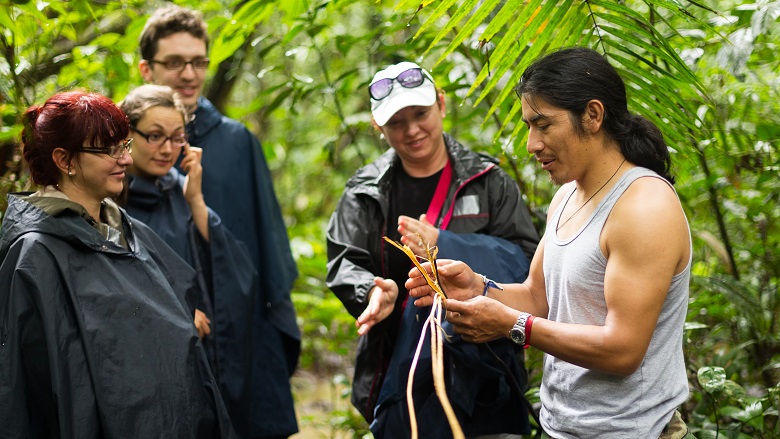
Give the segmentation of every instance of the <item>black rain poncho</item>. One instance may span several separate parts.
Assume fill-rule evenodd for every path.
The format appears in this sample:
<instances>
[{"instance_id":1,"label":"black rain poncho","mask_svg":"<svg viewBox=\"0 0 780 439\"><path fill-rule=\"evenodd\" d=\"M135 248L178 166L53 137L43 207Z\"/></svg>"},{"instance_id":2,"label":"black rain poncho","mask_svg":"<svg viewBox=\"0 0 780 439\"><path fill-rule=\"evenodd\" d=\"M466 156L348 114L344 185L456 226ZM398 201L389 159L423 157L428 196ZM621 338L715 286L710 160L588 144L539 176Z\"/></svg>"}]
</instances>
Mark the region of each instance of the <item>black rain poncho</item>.
<instances>
[{"instance_id":1,"label":"black rain poncho","mask_svg":"<svg viewBox=\"0 0 780 439\"><path fill-rule=\"evenodd\" d=\"M85 218L82 206L64 200L66 208L45 211L35 205L35 198L10 195L8 208L0 232L0 416L0 438L105 438L221 438L235 437L222 400L212 376L185 299L194 287L195 271L143 224L120 212L129 249L105 239Z\"/></svg>"}]
</instances>

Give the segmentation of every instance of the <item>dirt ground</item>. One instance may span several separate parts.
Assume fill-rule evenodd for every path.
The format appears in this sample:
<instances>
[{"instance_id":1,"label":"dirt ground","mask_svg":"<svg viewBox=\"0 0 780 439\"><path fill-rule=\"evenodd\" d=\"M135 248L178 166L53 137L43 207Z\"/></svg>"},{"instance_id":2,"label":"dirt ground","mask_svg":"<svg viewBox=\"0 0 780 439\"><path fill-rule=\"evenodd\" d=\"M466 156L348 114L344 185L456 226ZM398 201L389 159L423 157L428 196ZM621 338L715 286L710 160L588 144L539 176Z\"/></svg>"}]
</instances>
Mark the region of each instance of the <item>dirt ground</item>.
<instances>
[{"instance_id":1,"label":"dirt ground","mask_svg":"<svg viewBox=\"0 0 780 439\"><path fill-rule=\"evenodd\" d=\"M299 369L291 379L292 386L295 399L295 406L300 431L289 439L351 439L349 435L337 429L331 425L333 411L351 410L349 400L341 396L345 390L345 385L333 377L321 377L306 371Z\"/></svg>"}]
</instances>

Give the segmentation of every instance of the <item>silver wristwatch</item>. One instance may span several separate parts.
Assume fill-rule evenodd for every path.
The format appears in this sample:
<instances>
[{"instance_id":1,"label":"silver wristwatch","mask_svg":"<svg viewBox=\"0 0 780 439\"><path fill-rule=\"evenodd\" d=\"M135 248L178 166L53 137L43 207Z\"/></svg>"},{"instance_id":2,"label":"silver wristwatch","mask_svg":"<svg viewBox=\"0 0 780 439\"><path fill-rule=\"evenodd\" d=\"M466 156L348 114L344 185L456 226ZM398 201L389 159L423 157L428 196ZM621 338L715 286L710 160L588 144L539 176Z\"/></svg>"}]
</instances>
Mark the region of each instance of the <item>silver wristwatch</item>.
<instances>
[{"instance_id":1,"label":"silver wristwatch","mask_svg":"<svg viewBox=\"0 0 780 439\"><path fill-rule=\"evenodd\" d=\"M512 341L519 345L525 345L526 339L526 325L527 321L531 314L525 312L521 312L516 322L510 331L510 337Z\"/></svg>"}]
</instances>

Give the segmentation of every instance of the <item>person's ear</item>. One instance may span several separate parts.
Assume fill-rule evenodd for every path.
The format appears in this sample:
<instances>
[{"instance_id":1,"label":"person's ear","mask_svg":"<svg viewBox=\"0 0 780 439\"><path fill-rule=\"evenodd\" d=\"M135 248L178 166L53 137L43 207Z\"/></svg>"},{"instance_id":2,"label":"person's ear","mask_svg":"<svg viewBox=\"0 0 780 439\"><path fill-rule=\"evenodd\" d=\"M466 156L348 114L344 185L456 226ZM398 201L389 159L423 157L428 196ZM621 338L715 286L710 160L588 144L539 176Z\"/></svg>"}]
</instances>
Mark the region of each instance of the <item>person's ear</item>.
<instances>
[{"instance_id":1,"label":"person's ear","mask_svg":"<svg viewBox=\"0 0 780 439\"><path fill-rule=\"evenodd\" d=\"M139 70L141 75L143 79L146 83L154 83L153 78L153 73L151 64L149 61L142 59L139 63Z\"/></svg>"},{"instance_id":2,"label":"person's ear","mask_svg":"<svg viewBox=\"0 0 780 439\"><path fill-rule=\"evenodd\" d=\"M52 152L52 159L55 164L60 171L64 174L73 176L73 169L71 163L68 159L67 151L62 148L55 148Z\"/></svg>"},{"instance_id":3,"label":"person's ear","mask_svg":"<svg viewBox=\"0 0 780 439\"><path fill-rule=\"evenodd\" d=\"M445 102L444 93L440 91L438 92L437 93L437 102L443 119L446 115L446 106Z\"/></svg>"},{"instance_id":4,"label":"person's ear","mask_svg":"<svg viewBox=\"0 0 780 439\"><path fill-rule=\"evenodd\" d=\"M596 134L601 128L604 121L605 109L601 101L593 99L587 103L583 117L583 125L589 134Z\"/></svg>"}]
</instances>

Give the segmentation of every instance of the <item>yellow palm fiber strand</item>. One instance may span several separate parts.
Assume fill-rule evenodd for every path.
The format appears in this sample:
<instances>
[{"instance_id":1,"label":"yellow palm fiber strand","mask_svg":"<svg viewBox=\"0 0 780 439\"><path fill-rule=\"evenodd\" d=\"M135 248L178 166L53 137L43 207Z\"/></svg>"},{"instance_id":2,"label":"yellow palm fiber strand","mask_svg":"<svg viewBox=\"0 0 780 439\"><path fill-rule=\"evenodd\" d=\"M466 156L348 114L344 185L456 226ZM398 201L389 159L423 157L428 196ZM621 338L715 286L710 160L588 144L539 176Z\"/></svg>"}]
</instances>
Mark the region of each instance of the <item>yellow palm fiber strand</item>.
<instances>
[{"instance_id":1,"label":"yellow palm fiber strand","mask_svg":"<svg viewBox=\"0 0 780 439\"><path fill-rule=\"evenodd\" d=\"M444 365L443 361L444 357L443 342L441 324L443 305L441 296L437 295L434 298L434 305L431 312L436 314L430 325L431 334L432 366L435 390L444 410L453 433L454 439L465 439L465 436L458 421L451 404L446 393L446 385L444 379Z\"/></svg>"},{"instance_id":2,"label":"yellow palm fiber strand","mask_svg":"<svg viewBox=\"0 0 780 439\"><path fill-rule=\"evenodd\" d=\"M431 262L432 269L435 278L431 278L426 270L424 270L413 251L406 245L403 245L385 236L383 239L405 253L414 264L420 271L422 273L428 284L437 294L446 299L447 297L441 288L438 282L438 275L437 268L435 264L435 259L438 252L438 248L434 246L431 250L426 244L426 248L429 256L428 261ZM433 254L430 253L433 249Z\"/></svg>"},{"instance_id":3,"label":"yellow palm fiber strand","mask_svg":"<svg viewBox=\"0 0 780 439\"><path fill-rule=\"evenodd\" d=\"M446 385L444 380L443 349L443 337L441 325L443 302L447 297L438 283L438 273L436 265L437 247L425 246L429 261L432 267L433 278L422 267L413 251L406 245L402 245L384 236L384 239L406 254L424 276L428 285L436 292L430 314L424 323L420 337L410 369L409 377L407 382L406 395L409 413L412 439L418 439L417 423L412 396L412 392L414 375L424 341L426 330L430 330L431 336L432 369L434 381L434 388L447 417L454 439L466 439L464 434L446 394Z\"/></svg>"},{"instance_id":4,"label":"yellow palm fiber strand","mask_svg":"<svg viewBox=\"0 0 780 439\"><path fill-rule=\"evenodd\" d=\"M422 335L419 340L416 349L410 368L409 377L407 381L406 395L408 410L410 418L411 434L411 439L418 439L418 431L416 417L412 395L413 383L413 378L415 373L421 350L425 340L424 335L433 317L433 309L432 309L422 328Z\"/></svg>"}]
</instances>

